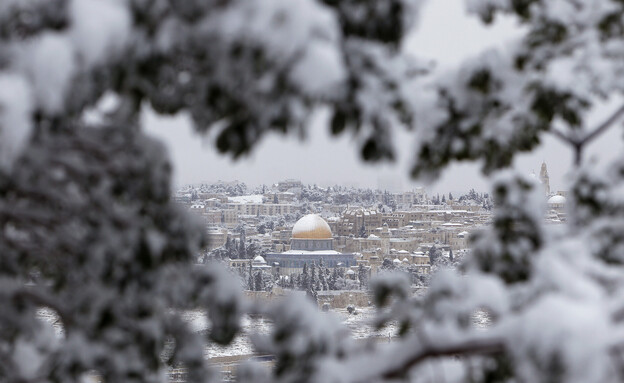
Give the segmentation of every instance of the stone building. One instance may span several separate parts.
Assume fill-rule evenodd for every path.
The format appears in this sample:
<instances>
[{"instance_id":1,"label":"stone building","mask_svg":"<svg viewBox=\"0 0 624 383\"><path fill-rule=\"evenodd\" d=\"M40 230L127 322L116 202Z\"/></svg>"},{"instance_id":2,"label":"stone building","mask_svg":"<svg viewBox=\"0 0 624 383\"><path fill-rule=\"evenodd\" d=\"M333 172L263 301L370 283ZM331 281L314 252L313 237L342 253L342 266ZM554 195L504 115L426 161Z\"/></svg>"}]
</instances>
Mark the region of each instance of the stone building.
<instances>
[{"instance_id":1,"label":"stone building","mask_svg":"<svg viewBox=\"0 0 624 383\"><path fill-rule=\"evenodd\" d=\"M411 207L411 206L423 203L427 200L427 196L426 192L424 188L417 188L412 191L405 192L399 193L394 193L393 196L396 203L399 207Z\"/></svg>"},{"instance_id":2,"label":"stone building","mask_svg":"<svg viewBox=\"0 0 624 383\"><path fill-rule=\"evenodd\" d=\"M208 244L207 249L211 250L225 245L228 235L227 229L223 228L210 228L206 233Z\"/></svg>"},{"instance_id":3,"label":"stone building","mask_svg":"<svg viewBox=\"0 0 624 383\"><path fill-rule=\"evenodd\" d=\"M268 253L265 258L268 264L277 269L276 271L282 275L288 275L292 273L301 273L304 264L319 263L323 259L325 265L329 268L343 267L347 268L356 265L356 260L353 253L341 253L333 249L333 241L331 229L325 220L316 214L310 214L301 218L293 227L291 237L290 250L279 253Z\"/></svg>"},{"instance_id":4,"label":"stone building","mask_svg":"<svg viewBox=\"0 0 624 383\"><path fill-rule=\"evenodd\" d=\"M233 210L242 215L251 215L255 216L257 215L268 216L290 214L295 211L295 206L291 204L280 204L248 203L227 203L228 209Z\"/></svg>"},{"instance_id":5,"label":"stone building","mask_svg":"<svg viewBox=\"0 0 624 383\"><path fill-rule=\"evenodd\" d=\"M362 233L366 237L373 233L377 227L381 227L382 223L382 215L377 210L367 209L359 207L361 208L350 208L345 211L340 219L332 221L331 224L335 235L342 236L347 236L352 235L356 237L360 237ZM363 228L364 233L361 232Z\"/></svg>"},{"instance_id":6,"label":"stone building","mask_svg":"<svg viewBox=\"0 0 624 383\"><path fill-rule=\"evenodd\" d=\"M292 179L288 179L283 181L278 182L277 187L280 192L285 192L291 189L302 188L302 182L299 180Z\"/></svg>"}]
</instances>

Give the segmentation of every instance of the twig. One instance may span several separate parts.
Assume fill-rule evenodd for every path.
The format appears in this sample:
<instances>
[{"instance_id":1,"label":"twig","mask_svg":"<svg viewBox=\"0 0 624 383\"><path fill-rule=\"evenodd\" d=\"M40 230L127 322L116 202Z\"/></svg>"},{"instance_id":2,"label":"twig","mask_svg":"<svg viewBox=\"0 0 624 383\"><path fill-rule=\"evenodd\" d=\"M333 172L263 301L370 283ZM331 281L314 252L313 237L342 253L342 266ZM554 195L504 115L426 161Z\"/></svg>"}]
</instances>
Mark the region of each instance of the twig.
<instances>
[{"instance_id":1,"label":"twig","mask_svg":"<svg viewBox=\"0 0 624 383\"><path fill-rule=\"evenodd\" d=\"M569 136L555 128L551 129L549 132L565 143L573 147L575 156L574 159L574 164L578 167L581 163L584 146L597 137L615 123L624 113L624 105L621 105L611 116L589 133L582 138L576 139Z\"/></svg>"},{"instance_id":2,"label":"twig","mask_svg":"<svg viewBox=\"0 0 624 383\"><path fill-rule=\"evenodd\" d=\"M600 125L596 128L590 133L580 140L579 139L579 144L582 146L586 144L595 138L612 125L624 112L624 105L622 105L608 118Z\"/></svg>"},{"instance_id":3,"label":"twig","mask_svg":"<svg viewBox=\"0 0 624 383\"><path fill-rule=\"evenodd\" d=\"M426 359L436 357L462 355L473 355L496 354L505 351L505 346L502 341L497 339L493 340L473 340L458 344L452 345L437 346L433 344L429 346L407 360L399 366L384 372L383 377L387 379L401 378L410 368Z\"/></svg>"},{"instance_id":4,"label":"twig","mask_svg":"<svg viewBox=\"0 0 624 383\"><path fill-rule=\"evenodd\" d=\"M573 145L573 146L577 144L577 140L575 140L559 130L555 128L554 128L549 131L549 132L562 141L567 144Z\"/></svg>"}]
</instances>

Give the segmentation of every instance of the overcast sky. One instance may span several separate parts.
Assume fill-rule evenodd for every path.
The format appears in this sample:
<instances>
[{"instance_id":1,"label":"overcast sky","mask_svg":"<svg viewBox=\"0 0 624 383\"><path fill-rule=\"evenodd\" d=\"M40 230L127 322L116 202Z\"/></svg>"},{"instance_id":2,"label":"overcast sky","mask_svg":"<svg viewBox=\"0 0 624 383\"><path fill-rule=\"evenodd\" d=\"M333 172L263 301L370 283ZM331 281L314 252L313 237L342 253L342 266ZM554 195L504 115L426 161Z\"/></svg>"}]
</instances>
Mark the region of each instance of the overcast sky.
<instances>
[{"instance_id":1,"label":"overcast sky","mask_svg":"<svg viewBox=\"0 0 624 383\"><path fill-rule=\"evenodd\" d=\"M144 116L146 130L166 141L174 165L176 186L190 183L239 180L251 185L268 184L287 178L296 178L305 183L396 189L407 190L422 184L409 180L409 167L412 157L410 150L415 139L407 133L397 134L398 161L393 164L368 165L360 161L357 144L349 134L331 138L323 115L318 116L311 125L306 140L302 141L294 136L285 137L270 133L258 144L251 155L234 162L228 157L219 155L213 144L213 137L201 137L193 133L188 118L182 115L172 118L164 118L148 112ZM484 28L476 19L466 17L463 8L463 0L435 0L427 3L418 27L406 42L406 47L420 57L435 59L438 68L452 68L467 57L474 56L488 47L499 46L520 33L519 28L509 20L498 20L494 26ZM525 173L538 172L543 160L548 164L552 191L565 190L565 175L570 168L572 153L552 136L545 136L541 147L530 154L518 156L514 166ZM453 192L458 193L474 188L479 191L488 191L488 181L479 174L477 164L452 165L439 181L426 187L430 192L439 193ZM607 132L589 147L589 154L603 161L623 151L621 126ZM617 106L610 102L591 116L592 123L596 124Z\"/></svg>"}]
</instances>

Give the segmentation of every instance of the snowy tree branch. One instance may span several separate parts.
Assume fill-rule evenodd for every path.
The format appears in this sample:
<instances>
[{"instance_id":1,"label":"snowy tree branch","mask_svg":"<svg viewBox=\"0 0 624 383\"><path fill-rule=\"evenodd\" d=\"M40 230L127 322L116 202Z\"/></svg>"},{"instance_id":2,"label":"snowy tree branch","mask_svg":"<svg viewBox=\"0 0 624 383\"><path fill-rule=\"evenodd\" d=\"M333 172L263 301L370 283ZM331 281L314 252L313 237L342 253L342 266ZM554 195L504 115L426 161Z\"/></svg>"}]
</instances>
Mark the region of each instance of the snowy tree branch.
<instances>
[{"instance_id":1,"label":"snowy tree branch","mask_svg":"<svg viewBox=\"0 0 624 383\"><path fill-rule=\"evenodd\" d=\"M606 130L621 117L624 112L624 105L622 105L609 117L601 124L597 127L594 130L579 141L579 145L584 145L596 138L598 136Z\"/></svg>"},{"instance_id":2,"label":"snowy tree branch","mask_svg":"<svg viewBox=\"0 0 624 383\"><path fill-rule=\"evenodd\" d=\"M610 116L601 124L585 136L581 138L575 138L568 135L555 128L550 129L550 133L552 134L566 144L572 146L575 152L575 158L574 162L576 166L581 164L583 150L586 145L605 131L615 123L624 113L624 105L622 105Z\"/></svg>"},{"instance_id":3,"label":"snowy tree branch","mask_svg":"<svg viewBox=\"0 0 624 383\"><path fill-rule=\"evenodd\" d=\"M59 302L55 301L52 297L42 294L42 293L31 288L26 287L15 292L14 299L19 300L25 300L37 305L50 308L54 310L61 319L62 322L65 327L65 331L68 331L68 327L72 324L72 319L68 312L66 312Z\"/></svg>"},{"instance_id":4,"label":"snowy tree branch","mask_svg":"<svg viewBox=\"0 0 624 383\"><path fill-rule=\"evenodd\" d=\"M574 146L577 144L577 141L567 135L558 129L556 128L552 128L549 132L554 136L562 141L563 143L568 144Z\"/></svg>"},{"instance_id":5,"label":"snowy tree branch","mask_svg":"<svg viewBox=\"0 0 624 383\"><path fill-rule=\"evenodd\" d=\"M502 353L505 349L505 345L503 341L499 339L479 339L477 340L470 340L455 344L442 345L431 344L397 366L395 366L391 369L384 372L383 377L386 379L394 379L403 377L408 370L426 359L447 356L472 355L485 355Z\"/></svg>"}]
</instances>

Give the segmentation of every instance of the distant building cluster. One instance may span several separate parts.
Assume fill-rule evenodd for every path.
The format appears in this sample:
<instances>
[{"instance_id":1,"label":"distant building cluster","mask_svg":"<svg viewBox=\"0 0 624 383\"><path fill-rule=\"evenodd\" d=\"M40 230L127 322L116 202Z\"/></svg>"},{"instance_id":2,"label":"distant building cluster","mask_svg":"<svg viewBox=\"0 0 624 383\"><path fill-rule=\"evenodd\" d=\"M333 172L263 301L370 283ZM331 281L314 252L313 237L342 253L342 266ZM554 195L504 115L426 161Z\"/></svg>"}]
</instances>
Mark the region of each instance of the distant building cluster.
<instances>
[{"instance_id":1,"label":"distant building cluster","mask_svg":"<svg viewBox=\"0 0 624 383\"><path fill-rule=\"evenodd\" d=\"M225 262L243 275L268 274L267 281L249 279L248 286L263 286L286 280L293 284L292 279L303 273L305 267L321 267L319 273L338 274L342 278L356 280L387 270L403 269L417 276L426 276L438 262L450 263L468 252L471 233L489 224L492 201L487 193L479 193L473 190L463 195L442 194L428 195L423 187L404 192L349 188L338 186L324 188L313 185L305 185L299 180L289 179L274 184L250 188L239 182L221 182L184 187L176 192L175 199L204 220L209 245L201 260L215 259ZM548 171L544 162L538 179L548 199L547 221L553 223L565 221L565 192L551 193Z\"/></svg>"},{"instance_id":2,"label":"distant building cluster","mask_svg":"<svg viewBox=\"0 0 624 383\"><path fill-rule=\"evenodd\" d=\"M275 280L288 279L303 272L304 266L318 265L329 273L336 270L342 278L357 280L363 277L363 271L369 276L387 269L404 269L419 275L428 275L431 267L430 253L433 247L447 259L466 250L471 231L487 224L489 220L488 196L474 192L465 196L429 197L423 188L402 192L348 188L338 186L323 188L313 185L304 185L301 181L289 179L272 185L249 188L241 182L226 182L189 186L176 191L175 199L201 218L205 224L209 244L204 258L213 258L225 261L233 268L249 274L260 271L270 274Z\"/></svg>"}]
</instances>

